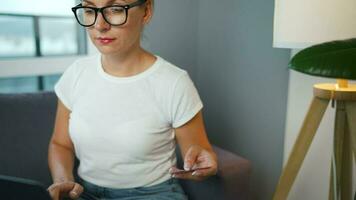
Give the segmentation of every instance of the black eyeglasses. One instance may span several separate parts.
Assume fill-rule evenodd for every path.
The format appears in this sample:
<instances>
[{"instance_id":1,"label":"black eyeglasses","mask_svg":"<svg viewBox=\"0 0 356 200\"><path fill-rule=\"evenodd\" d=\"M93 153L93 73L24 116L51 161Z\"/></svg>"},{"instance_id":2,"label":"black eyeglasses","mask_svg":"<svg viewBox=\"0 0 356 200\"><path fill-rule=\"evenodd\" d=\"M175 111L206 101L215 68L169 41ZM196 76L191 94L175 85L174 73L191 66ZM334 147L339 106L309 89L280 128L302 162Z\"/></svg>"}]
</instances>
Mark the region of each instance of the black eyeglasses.
<instances>
[{"instance_id":1,"label":"black eyeglasses","mask_svg":"<svg viewBox=\"0 0 356 200\"><path fill-rule=\"evenodd\" d=\"M112 5L99 8L87 6L82 6L82 4L78 4L78 5L72 8L72 10L79 24L85 27L89 27L95 24L98 14L98 12L101 12L104 19L107 23L113 26L119 26L124 24L127 22L128 14L128 10L131 8L144 4L147 0L139 0L137 1L127 5Z\"/></svg>"}]
</instances>

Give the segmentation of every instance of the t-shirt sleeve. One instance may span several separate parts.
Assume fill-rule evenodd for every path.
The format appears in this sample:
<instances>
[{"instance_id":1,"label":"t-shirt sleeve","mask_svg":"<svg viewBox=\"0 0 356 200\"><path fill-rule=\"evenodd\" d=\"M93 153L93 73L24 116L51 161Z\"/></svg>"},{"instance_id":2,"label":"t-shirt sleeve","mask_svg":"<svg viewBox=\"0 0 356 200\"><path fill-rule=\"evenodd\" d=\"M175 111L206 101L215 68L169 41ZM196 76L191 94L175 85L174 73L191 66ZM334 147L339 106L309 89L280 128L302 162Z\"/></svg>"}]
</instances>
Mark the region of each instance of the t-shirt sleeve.
<instances>
[{"instance_id":1,"label":"t-shirt sleeve","mask_svg":"<svg viewBox=\"0 0 356 200\"><path fill-rule=\"evenodd\" d=\"M76 66L74 62L73 64L68 67L56 83L54 87L54 90L57 96L62 102L69 110L72 110L72 95L76 79Z\"/></svg>"},{"instance_id":2,"label":"t-shirt sleeve","mask_svg":"<svg viewBox=\"0 0 356 200\"><path fill-rule=\"evenodd\" d=\"M171 109L171 120L173 128L177 128L183 125L193 118L203 107L203 104L201 100L197 90L194 84L190 78L188 73L186 72L178 78L175 84L173 89Z\"/></svg>"}]
</instances>

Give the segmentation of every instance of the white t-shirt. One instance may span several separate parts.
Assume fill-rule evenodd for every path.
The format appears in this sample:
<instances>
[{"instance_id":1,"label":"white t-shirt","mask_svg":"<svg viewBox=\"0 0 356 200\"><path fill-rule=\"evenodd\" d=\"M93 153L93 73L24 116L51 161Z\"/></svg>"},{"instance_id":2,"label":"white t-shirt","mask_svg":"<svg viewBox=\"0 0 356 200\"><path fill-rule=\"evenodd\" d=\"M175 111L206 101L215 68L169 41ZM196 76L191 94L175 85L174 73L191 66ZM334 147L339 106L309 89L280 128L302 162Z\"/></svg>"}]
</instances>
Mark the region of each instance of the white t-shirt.
<instances>
[{"instance_id":1,"label":"white t-shirt","mask_svg":"<svg viewBox=\"0 0 356 200\"><path fill-rule=\"evenodd\" d=\"M154 64L144 71L136 75L127 77L116 77L105 72L102 67L100 54L86 58L79 59L67 68L55 86L55 92L58 97L71 112L69 122L69 133L75 149L75 153L80 161L78 175L85 180L100 186L114 188L128 188L155 185L171 178L168 172L170 167L176 164L175 147L175 136L174 129L186 123L191 119L202 109L203 105L196 89L187 72L177 67L158 56Z\"/></svg>"}]
</instances>

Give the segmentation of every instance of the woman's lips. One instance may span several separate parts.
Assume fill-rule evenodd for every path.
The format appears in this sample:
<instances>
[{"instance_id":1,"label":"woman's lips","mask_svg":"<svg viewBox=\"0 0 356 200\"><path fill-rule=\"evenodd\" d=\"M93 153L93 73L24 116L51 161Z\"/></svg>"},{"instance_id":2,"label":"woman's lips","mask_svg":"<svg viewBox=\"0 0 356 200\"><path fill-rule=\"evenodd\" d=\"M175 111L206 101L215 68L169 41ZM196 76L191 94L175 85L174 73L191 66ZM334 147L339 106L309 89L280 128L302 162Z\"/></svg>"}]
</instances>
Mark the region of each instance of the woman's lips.
<instances>
[{"instance_id":1,"label":"woman's lips","mask_svg":"<svg viewBox=\"0 0 356 200\"><path fill-rule=\"evenodd\" d=\"M115 38L108 38L104 37L101 37L97 38L98 42L103 45L105 45L109 44L115 40Z\"/></svg>"}]
</instances>

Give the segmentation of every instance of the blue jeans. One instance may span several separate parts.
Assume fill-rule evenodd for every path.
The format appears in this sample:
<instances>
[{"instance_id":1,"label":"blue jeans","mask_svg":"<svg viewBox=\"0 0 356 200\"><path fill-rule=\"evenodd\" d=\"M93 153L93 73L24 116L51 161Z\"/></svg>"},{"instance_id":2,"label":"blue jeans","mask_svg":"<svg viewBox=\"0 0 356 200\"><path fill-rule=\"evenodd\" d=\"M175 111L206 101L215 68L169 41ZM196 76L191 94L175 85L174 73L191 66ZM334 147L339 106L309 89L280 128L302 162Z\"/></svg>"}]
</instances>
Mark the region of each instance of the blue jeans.
<instances>
[{"instance_id":1,"label":"blue jeans","mask_svg":"<svg viewBox=\"0 0 356 200\"><path fill-rule=\"evenodd\" d=\"M95 185L86 181L82 179L79 179L79 183L84 187L84 191L78 200L186 200L188 199L179 183L177 179L170 179L166 181L159 184L147 187L142 187L123 189L108 188Z\"/></svg>"}]
</instances>

